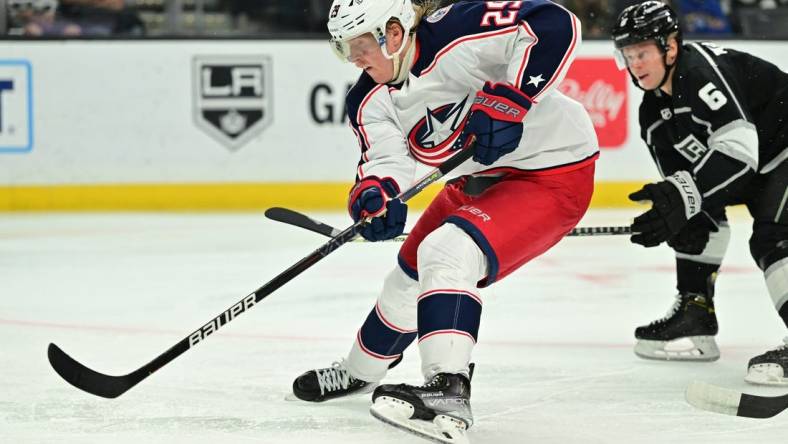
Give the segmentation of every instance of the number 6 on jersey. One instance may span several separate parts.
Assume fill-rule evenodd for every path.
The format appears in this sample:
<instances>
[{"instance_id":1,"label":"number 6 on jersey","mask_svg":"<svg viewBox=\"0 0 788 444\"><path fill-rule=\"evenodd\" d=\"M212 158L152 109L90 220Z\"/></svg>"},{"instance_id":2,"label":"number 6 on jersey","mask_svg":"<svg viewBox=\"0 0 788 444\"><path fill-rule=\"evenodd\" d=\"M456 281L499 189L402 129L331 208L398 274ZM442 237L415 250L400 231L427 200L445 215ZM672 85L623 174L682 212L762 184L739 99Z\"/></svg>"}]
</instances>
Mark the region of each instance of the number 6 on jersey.
<instances>
[{"instance_id":1,"label":"number 6 on jersey","mask_svg":"<svg viewBox=\"0 0 788 444\"><path fill-rule=\"evenodd\" d=\"M728 101L726 96L719 90L716 87L712 82L709 82L701 88L698 93L699 97L707 104L712 111L716 111L725 105Z\"/></svg>"}]
</instances>

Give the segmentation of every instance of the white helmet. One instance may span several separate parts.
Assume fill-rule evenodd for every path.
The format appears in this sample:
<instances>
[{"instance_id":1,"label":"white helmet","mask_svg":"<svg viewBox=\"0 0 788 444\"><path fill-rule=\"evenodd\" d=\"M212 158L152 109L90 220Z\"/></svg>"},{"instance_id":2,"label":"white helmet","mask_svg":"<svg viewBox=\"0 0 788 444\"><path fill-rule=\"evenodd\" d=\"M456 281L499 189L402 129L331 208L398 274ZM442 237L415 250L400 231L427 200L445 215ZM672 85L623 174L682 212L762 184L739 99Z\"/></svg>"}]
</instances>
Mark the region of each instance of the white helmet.
<instances>
[{"instance_id":1,"label":"white helmet","mask_svg":"<svg viewBox=\"0 0 788 444\"><path fill-rule=\"evenodd\" d=\"M394 54L388 54L385 43L386 24L392 19L396 19L403 28L406 37L414 25L415 15L411 0L334 0L331 6L327 26L332 37L330 43L336 54L343 60L348 60L350 52L348 41L363 34L371 33L379 43L385 56L390 59L398 55L405 46L404 42Z\"/></svg>"}]
</instances>

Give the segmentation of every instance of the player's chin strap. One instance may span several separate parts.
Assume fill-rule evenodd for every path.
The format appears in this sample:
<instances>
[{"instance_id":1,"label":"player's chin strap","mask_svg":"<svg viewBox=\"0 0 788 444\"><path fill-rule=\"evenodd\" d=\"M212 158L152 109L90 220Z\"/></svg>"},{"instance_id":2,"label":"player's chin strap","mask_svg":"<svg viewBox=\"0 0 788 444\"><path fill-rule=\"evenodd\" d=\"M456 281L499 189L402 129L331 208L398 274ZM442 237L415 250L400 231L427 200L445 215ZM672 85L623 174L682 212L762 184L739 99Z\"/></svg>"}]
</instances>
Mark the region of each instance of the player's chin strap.
<instances>
[{"instance_id":1,"label":"player's chin strap","mask_svg":"<svg viewBox=\"0 0 788 444\"><path fill-rule=\"evenodd\" d=\"M680 52L680 47L677 51L676 57L673 63L669 65L667 62L667 51L663 53L663 65L665 68L665 73L660 83L657 87L657 89L661 88L667 81L669 77L671 72L676 65L677 64Z\"/></svg>"},{"instance_id":2,"label":"player's chin strap","mask_svg":"<svg viewBox=\"0 0 788 444\"><path fill-rule=\"evenodd\" d=\"M658 86L650 90L645 90L647 89L641 87L637 79L627 67L627 69L633 82L635 86L644 91L655 91L660 89L667 81L670 75L671 70L676 66L681 50L679 45L679 49L677 52L676 58L673 63L669 65L667 62L667 51L663 51L663 65L665 69L665 72L661 81Z\"/></svg>"},{"instance_id":3,"label":"player's chin strap","mask_svg":"<svg viewBox=\"0 0 788 444\"><path fill-rule=\"evenodd\" d=\"M415 55L415 33L409 35L407 39L403 44L405 45L409 45L402 60L397 56L393 57L394 69L393 79L388 83L397 84L404 82L407 77Z\"/></svg>"}]
</instances>

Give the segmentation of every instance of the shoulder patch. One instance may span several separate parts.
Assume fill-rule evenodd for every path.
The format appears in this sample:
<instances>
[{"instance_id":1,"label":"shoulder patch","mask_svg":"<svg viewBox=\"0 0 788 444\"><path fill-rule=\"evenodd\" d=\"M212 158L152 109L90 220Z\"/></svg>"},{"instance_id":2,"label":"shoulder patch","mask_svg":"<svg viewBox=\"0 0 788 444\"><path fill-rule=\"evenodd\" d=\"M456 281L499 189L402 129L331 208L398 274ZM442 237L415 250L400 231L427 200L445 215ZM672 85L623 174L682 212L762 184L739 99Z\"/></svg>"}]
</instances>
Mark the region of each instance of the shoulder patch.
<instances>
[{"instance_id":1,"label":"shoulder patch","mask_svg":"<svg viewBox=\"0 0 788 444\"><path fill-rule=\"evenodd\" d=\"M454 4L449 5L444 7L437 10L427 17L426 21L431 23L435 23L439 21L449 12L453 5Z\"/></svg>"}]
</instances>

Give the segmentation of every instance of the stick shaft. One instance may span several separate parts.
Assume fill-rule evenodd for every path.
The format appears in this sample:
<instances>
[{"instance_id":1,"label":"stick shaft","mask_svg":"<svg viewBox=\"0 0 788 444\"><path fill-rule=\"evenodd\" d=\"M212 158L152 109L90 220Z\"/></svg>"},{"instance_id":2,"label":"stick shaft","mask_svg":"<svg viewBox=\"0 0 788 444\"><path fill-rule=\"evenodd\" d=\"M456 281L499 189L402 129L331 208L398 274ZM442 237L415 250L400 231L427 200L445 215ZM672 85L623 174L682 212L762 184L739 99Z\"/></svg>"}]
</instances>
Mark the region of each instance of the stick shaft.
<instances>
[{"instance_id":1,"label":"stick shaft","mask_svg":"<svg viewBox=\"0 0 788 444\"><path fill-rule=\"evenodd\" d=\"M224 326L254 306L260 301L358 235L359 231L368 221L362 219L338 233L327 242L256 290L245 297L155 358L151 361L133 372L122 376L112 376L97 372L85 366L69 356L54 344L50 344L48 350L48 358L54 370L69 383L82 390L95 395L110 398L114 398L122 394ZM473 155L473 146L458 153L418 181L415 185L401 193L398 198L405 202L458 166Z\"/></svg>"},{"instance_id":2,"label":"stick shaft","mask_svg":"<svg viewBox=\"0 0 788 444\"><path fill-rule=\"evenodd\" d=\"M323 222L307 216L294 210L278 207L267 209L265 215L270 219L309 230L328 237L334 237L340 234L341 231ZM632 234L630 226L595 226L591 227L575 227L567 236L575 237L617 235L628 235ZM408 233L406 233L389 240L395 242L402 242L407 239ZM364 239L359 237L352 240L355 242L369 242Z\"/></svg>"}]
</instances>

